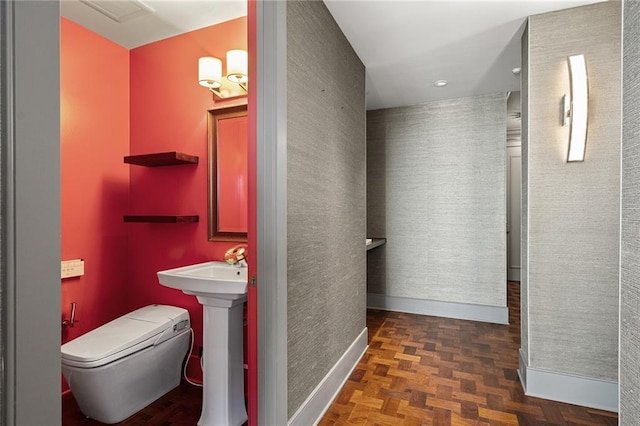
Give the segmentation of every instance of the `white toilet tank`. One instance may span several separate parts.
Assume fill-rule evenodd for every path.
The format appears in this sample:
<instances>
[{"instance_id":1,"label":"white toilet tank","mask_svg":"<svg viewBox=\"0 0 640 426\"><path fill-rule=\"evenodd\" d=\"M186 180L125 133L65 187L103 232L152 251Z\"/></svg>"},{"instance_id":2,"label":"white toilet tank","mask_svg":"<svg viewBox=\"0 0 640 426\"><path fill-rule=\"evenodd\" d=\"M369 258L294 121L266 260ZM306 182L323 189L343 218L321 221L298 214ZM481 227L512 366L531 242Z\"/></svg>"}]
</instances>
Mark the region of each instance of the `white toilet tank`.
<instances>
[{"instance_id":1,"label":"white toilet tank","mask_svg":"<svg viewBox=\"0 0 640 426\"><path fill-rule=\"evenodd\" d=\"M63 374L83 414L100 422L112 424L124 420L179 385L181 379L182 365L189 346L190 336L190 318L186 309L166 305L151 305L139 309L116 319L61 346Z\"/></svg>"}]
</instances>

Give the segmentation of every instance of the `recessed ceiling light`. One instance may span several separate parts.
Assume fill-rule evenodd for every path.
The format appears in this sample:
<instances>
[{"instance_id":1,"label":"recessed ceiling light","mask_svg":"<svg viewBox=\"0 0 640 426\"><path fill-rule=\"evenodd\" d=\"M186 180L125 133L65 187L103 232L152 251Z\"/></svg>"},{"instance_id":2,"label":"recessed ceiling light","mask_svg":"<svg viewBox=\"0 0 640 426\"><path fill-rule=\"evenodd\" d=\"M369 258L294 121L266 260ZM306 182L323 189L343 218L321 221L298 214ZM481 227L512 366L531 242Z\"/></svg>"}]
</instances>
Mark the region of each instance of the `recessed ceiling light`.
<instances>
[{"instance_id":1,"label":"recessed ceiling light","mask_svg":"<svg viewBox=\"0 0 640 426\"><path fill-rule=\"evenodd\" d=\"M515 67L517 68L513 68L512 71L513 74L516 75L520 74L521 70L521 68L519 67Z\"/></svg>"},{"instance_id":2,"label":"recessed ceiling light","mask_svg":"<svg viewBox=\"0 0 640 426\"><path fill-rule=\"evenodd\" d=\"M448 81L446 80L438 80L433 83L433 85L436 87L443 87L447 85L448 83Z\"/></svg>"}]
</instances>

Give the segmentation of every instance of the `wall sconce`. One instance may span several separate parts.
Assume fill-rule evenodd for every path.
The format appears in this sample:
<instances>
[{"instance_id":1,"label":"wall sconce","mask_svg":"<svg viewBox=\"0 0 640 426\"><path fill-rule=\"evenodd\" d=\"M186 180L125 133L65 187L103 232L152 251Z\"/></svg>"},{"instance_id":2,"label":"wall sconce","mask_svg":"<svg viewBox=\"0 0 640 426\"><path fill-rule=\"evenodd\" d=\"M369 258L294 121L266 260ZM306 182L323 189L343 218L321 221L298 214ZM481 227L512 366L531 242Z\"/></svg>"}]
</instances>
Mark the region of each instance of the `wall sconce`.
<instances>
[{"instance_id":1,"label":"wall sconce","mask_svg":"<svg viewBox=\"0 0 640 426\"><path fill-rule=\"evenodd\" d=\"M240 96L243 94L230 96L226 95L221 89L223 85L222 66L222 61L215 57L201 57L198 61L198 79L200 85L208 88L217 98L222 99ZM248 56L245 50L229 50L226 55L227 69L226 79L238 86L246 93L248 92Z\"/></svg>"},{"instance_id":2,"label":"wall sconce","mask_svg":"<svg viewBox=\"0 0 640 426\"><path fill-rule=\"evenodd\" d=\"M570 125L570 132L567 162L576 162L584 161L586 146L586 142L588 122L588 81L585 57L581 55L568 56L568 63L570 75L571 95L563 95L563 115L562 126Z\"/></svg>"}]
</instances>

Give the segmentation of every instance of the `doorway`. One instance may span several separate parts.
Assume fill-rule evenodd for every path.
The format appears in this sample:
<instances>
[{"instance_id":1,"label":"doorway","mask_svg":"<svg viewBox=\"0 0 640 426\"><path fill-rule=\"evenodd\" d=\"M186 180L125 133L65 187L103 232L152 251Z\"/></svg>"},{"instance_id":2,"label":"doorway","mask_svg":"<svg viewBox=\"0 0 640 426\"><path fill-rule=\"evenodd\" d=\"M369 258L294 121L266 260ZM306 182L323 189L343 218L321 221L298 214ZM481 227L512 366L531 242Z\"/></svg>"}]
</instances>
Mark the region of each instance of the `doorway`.
<instances>
[{"instance_id":1,"label":"doorway","mask_svg":"<svg viewBox=\"0 0 640 426\"><path fill-rule=\"evenodd\" d=\"M510 92L507 101L507 166L506 170L507 174L507 227L507 281L520 281L521 219L521 198L522 193L521 182L521 114L520 92Z\"/></svg>"}]
</instances>

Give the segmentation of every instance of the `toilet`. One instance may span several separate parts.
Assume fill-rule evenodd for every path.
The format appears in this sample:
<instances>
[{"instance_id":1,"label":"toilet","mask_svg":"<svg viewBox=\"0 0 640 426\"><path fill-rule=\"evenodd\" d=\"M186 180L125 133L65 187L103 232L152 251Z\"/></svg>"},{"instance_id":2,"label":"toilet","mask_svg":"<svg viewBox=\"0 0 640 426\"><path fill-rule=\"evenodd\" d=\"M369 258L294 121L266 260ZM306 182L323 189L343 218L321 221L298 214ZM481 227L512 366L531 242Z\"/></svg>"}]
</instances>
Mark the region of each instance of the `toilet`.
<instances>
[{"instance_id":1,"label":"toilet","mask_svg":"<svg viewBox=\"0 0 640 426\"><path fill-rule=\"evenodd\" d=\"M124 315L61 346L62 372L83 414L88 417L107 424L118 423L137 412L179 385L181 379L182 365L190 343L190 319L187 309L164 305L150 305Z\"/></svg>"}]
</instances>

